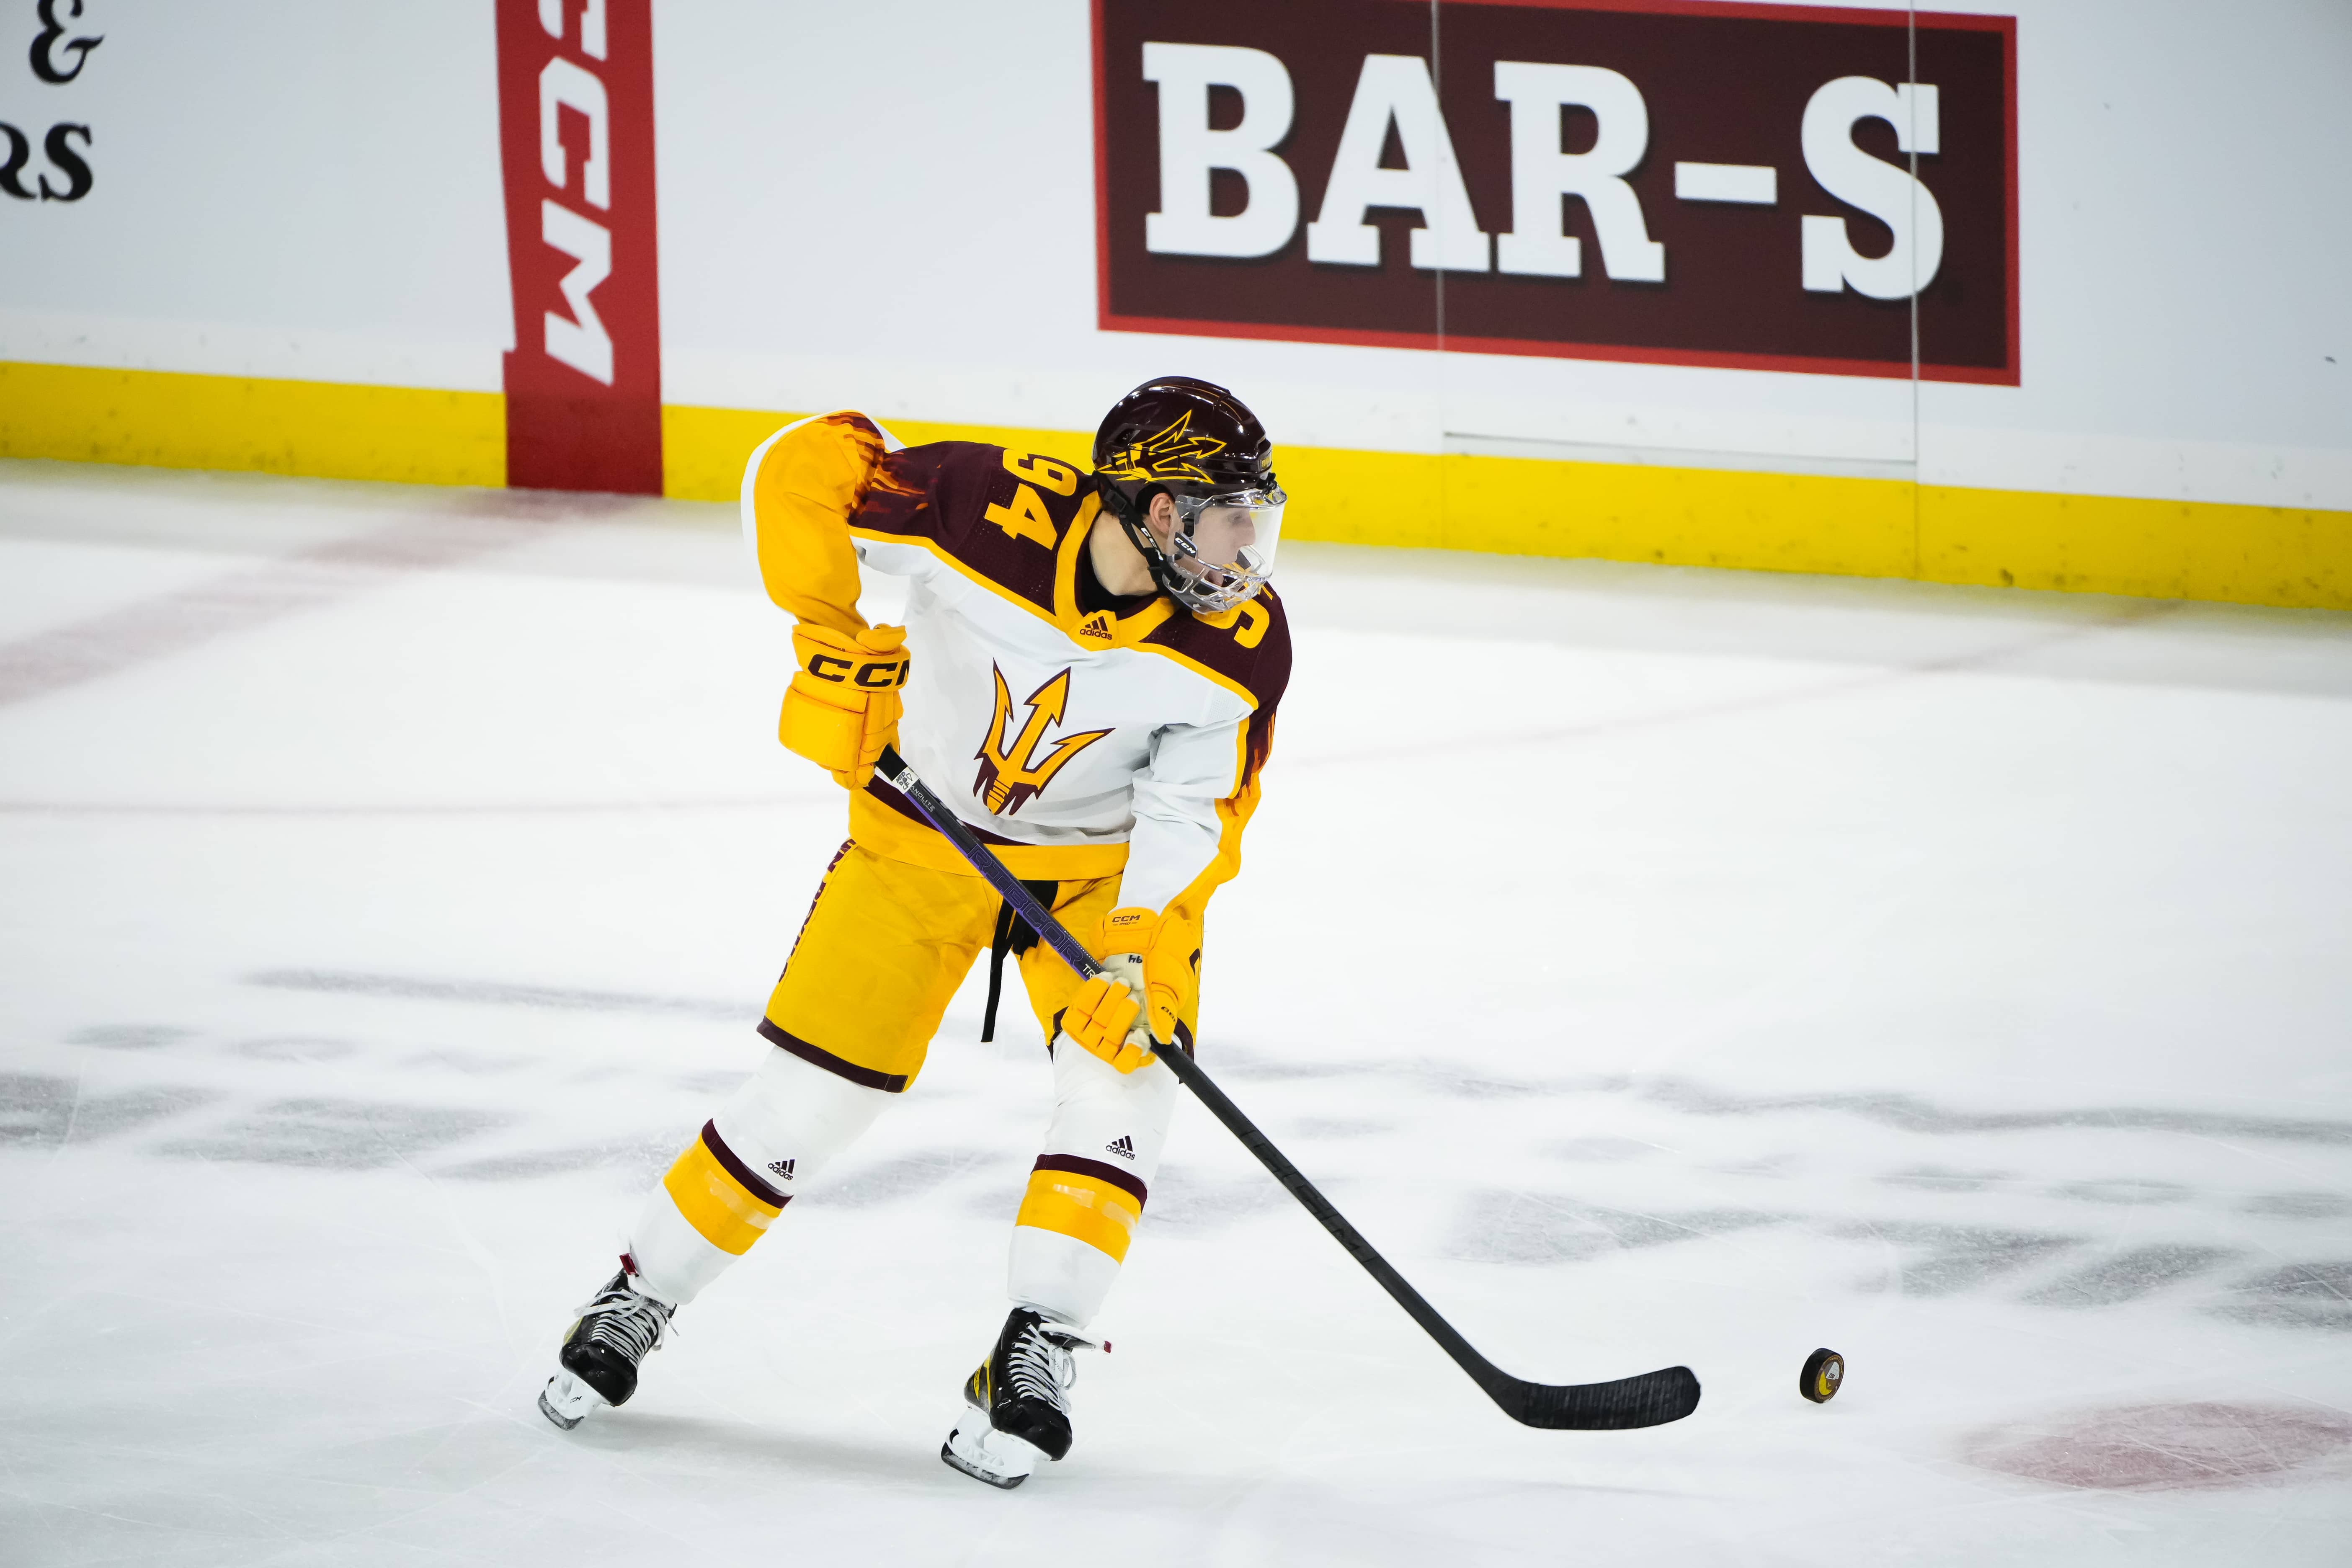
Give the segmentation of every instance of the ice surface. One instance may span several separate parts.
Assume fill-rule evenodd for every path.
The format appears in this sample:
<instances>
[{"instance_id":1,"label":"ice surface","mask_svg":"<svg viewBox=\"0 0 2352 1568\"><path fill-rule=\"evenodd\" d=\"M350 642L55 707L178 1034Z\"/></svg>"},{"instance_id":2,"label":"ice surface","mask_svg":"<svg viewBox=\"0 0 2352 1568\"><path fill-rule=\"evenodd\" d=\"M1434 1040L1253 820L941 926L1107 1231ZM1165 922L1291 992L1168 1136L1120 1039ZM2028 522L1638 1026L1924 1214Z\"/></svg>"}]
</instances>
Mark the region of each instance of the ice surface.
<instances>
[{"instance_id":1,"label":"ice surface","mask_svg":"<svg viewBox=\"0 0 2352 1568\"><path fill-rule=\"evenodd\" d=\"M1693 1419L1640 1434L1532 1433L1501 1417L1205 1115L1189 1105L1076 1398L1077 1448L1015 1494L981 1489L936 1460L960 1384L1000 1322L1003 1242L1049 1092L1034 1038L977 1045L979 995L959 998L919 1085L746 1262L685 1314L635 1403L561 1435L531 1405L570 1310L600 1283L636 1194L765 1048L749 1028L842 828L840 795L771 740L786 643L724 509L0 464L0 1561L14 1564L604 1563L2343 1563L2352 1534L2352 620L2319 614L1293 546L1284 556L1299 661L1244 876L1216 903L1202 1060L1477 1345L1519 1375L1579 1382L1687 1361L1706 1386ZM1798 1367L1817 1344L1845 1352L1851 1382L1826 1407L1798 1398Z\"/></svg>"}]
</instances>

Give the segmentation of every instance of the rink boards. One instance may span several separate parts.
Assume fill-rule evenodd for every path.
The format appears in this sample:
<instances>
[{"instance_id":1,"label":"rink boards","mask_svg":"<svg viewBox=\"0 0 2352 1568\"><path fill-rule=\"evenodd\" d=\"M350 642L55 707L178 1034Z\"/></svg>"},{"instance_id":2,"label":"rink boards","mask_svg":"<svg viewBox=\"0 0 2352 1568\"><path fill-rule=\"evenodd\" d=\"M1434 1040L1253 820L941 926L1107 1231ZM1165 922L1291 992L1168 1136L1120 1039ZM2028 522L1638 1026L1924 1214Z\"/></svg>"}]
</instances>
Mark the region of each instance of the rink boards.
<instances>
[{"instance_id":1,"label":"rink boards","mask_svg":"<svg viewBox=\"0 0 2352 1568\"><path fill-rule=\"evenodd\" d=\"M731 496L742 453L791 414L851 405L929 437L988 432L1073 455L1109 399L1150 374L1205 374L1248 396L1283 446L1299 538L2342 607L2352 604L2352 423L2337 260L2352 245L2327 151L2348 139L2343 29L2291 5L2245 9L2221 36L2191 10L2029 0L1985 15L1644 0L1517 5L1318 0L1281 8L1072 0L856 14L814 5L426 2L379 14L238 0L246 10L133 14L58 35L73 79L37 82L16 58L29 163L0 289L0 454L438 482ZM1556 149L1515 119L1538 89L1564 95ZM1411 178L1346 126L1387 119ZM51 132L89 177L66 181Z\"/></svg>"}]
</instances>

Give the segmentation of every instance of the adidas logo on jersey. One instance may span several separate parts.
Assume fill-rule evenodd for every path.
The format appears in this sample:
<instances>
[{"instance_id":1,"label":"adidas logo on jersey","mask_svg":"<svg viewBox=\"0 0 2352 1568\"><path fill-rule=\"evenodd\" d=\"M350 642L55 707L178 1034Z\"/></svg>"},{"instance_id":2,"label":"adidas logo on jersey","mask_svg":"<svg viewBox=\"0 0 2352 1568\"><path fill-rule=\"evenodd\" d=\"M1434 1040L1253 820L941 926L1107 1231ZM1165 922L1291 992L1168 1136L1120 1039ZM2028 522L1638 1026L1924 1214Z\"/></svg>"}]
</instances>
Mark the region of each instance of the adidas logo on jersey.
<instances>
[{"instance_id":1,"label":"adidas logo on jersey","mask_svg":"<svg viewBox=\"0 0 2352 1568\"><path fill-rule=\"evenodd\" d=\"M1098 613L1084 622L1078 629L1078 636L1103 641L1113 640L1108 620L1102 614Z\"/></svg>"},{"instance_id":2,"label":"adidas logo on jersey","mask_svg":"<svg viewBox=\"0 0 2352 1568\"><path fill-rule=\"evenodd\" d=\"M1107 1151L1132 1162L1136 1157L1130 1135L1123 1135L1116 1141L1105 1146Z\"/></svg>"},{"instance_id":3,"label":"adidas logo on jersey","mask_svg":"<svg viewBox=\"0 0 2352 1568\"><path fill-rule=\"evenodd\" d=\"M767 1169L782 1180L789 1181L793 1180L795 1162L790 1159L769 1163Z\"/></svg>"}]
</instances>

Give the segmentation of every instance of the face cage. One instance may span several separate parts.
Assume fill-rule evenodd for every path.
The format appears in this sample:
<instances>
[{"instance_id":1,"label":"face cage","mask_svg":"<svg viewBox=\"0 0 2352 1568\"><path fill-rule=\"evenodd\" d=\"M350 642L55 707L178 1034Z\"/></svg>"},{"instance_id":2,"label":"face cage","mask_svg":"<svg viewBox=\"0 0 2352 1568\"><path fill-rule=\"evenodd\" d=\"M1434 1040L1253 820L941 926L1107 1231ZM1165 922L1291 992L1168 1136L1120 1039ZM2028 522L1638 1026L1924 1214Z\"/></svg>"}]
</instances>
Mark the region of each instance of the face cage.
<instances>
[{"instance_id":1,"label":"face cage","mask_svg":"<svg viewBox=\"0 0 2352 1568\"><path fill-rule=\"evenodd\" d=\"M1175 581L1162 584L1173 598L1189 610L1203 614L1219 614L1251 599L1270 581L1287 494L1277 488L1269 491L1256 489L1203 497L1173 495L1177 521L1170 550L1161 555ZM1204 560L1195 535L1204 513L1218 510L1247 510L1252 526L1253 542L1235 549L1232 562L1214 563Z\"/></svg>"}]
</instances>

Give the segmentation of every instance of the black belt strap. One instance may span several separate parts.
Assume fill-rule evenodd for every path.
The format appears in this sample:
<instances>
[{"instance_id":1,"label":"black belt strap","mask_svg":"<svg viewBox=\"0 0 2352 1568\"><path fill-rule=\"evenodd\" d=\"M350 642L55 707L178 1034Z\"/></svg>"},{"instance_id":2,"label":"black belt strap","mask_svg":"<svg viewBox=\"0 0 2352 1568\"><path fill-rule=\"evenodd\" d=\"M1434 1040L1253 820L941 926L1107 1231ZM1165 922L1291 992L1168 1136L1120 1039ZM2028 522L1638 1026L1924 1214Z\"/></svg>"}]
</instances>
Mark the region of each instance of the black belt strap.
<instances>
[{"instance_id":1,"label":"black belt strap","mask_svg":"<svg viewBox=\"0 0 2352 1568\"><path fill-rule=\"evenodd\" d=\"M981 1038L983 1043L992 1042L1003 984L1003 971L1006 954L1024 955L1038 943L1037 934L1009 903L1001 903L992 942L987 999ZM1060 885L1055 881L1023 881L1022 886L1047 910L1052 910Z\"/></svg>"}]
</instances>

